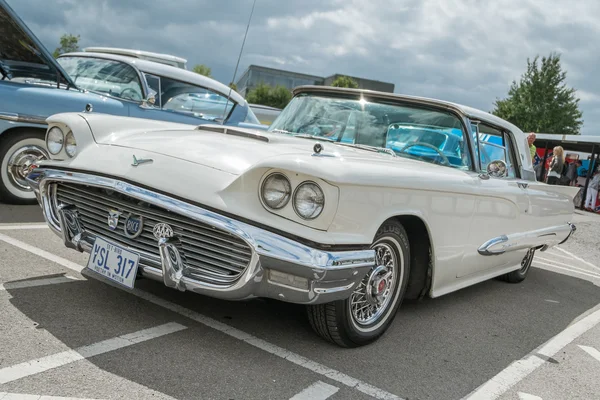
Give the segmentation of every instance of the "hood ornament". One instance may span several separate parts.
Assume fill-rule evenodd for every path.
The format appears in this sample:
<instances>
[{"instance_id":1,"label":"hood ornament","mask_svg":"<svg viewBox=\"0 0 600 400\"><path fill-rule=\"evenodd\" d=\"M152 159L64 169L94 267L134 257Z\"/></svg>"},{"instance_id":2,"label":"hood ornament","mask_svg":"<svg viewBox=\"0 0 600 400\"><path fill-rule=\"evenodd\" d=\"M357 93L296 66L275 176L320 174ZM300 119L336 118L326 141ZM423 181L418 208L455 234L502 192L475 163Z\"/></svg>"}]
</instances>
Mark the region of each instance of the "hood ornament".
<instances>
[{"instance_id":1,"label":"hood ornament","mask_svg":"<svg viewBox=\"0 0 600 400\"><path fill-rule=\"evenodd\" d=\"M135 155L133 155L133 162L131 165L135 167L136 167L142 164L148 163L152 163L154 161L151 159L137 159Z\"/></svg>"}]
</instances>

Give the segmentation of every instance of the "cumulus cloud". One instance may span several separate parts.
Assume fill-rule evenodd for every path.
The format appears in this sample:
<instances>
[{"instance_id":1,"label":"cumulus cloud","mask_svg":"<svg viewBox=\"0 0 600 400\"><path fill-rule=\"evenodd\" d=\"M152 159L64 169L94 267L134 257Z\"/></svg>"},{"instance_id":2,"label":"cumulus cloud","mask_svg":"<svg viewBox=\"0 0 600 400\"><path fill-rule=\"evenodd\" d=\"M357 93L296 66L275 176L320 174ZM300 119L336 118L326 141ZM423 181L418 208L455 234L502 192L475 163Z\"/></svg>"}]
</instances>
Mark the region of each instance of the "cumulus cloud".
<instances>
[{"instance_id":1,"label":"cumulus cloud","mask_svg":"<svg viewBox=\"0 0 600 400\"><path fill-rule=\"evenodd\" d=\"M600 121L600 81L595 78L600 57L598 35L600 31L600 2L593 0L570 2L559 0L498 0L491 2L472 0L293 0L258 0L238 75L251 63L319 75L339 73L392 82L396 85L396 92L440 98L490 111L495 99L505 97L512 80L518 80L526 65L526 59L557 52L561 54L569 85L578 89L585 122L583 134L593 134ZM204 63L212 67L214 76L226 84L231 80L253 0L180 0L176 2L161 0L101 0L91 1L69 0L7 0L51 51L57 46L59 36L65 32L80 34L83 47L97 45L135 48L174 54L188 59L190 65Z\"/></svg>"}]
</instances>

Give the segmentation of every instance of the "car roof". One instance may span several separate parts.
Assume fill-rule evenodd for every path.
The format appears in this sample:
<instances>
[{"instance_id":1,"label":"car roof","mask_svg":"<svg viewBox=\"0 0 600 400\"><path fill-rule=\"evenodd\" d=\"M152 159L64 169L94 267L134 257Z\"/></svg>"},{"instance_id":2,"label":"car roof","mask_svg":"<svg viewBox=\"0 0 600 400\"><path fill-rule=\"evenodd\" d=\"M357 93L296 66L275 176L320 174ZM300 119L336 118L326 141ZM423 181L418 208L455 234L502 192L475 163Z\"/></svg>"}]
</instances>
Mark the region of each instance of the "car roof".
<instances>
[{"instance_id":1,"label":"car roof","mask_svg":"<svg viewBox=\"0 0 600 400\"><path fill-rule=\"evenodd\" d=\"M83 48L84 52L91 52L123 55L128 56L136 57L141 56L146 56L180 63L184 64L188 61L183 58L168 54L157 53L146 51L121 48L105 47L87 47Z\"/></svg>"},{"instance_id":2,"label":"car roof","mask_svg":"<svg viewBox=\"0 0 600 400\"><path fill-rule=\"evenodd\" d=\"M385 92L381 92L363 89L357 89L312 85L296 87L293 92L294 96L301 93L312 92L320 92L364 94L381 98L385 98L393 100L402 100L451 109L473 119L487 122L508 130L519 136L525 135L517 126L490 113L471 107L452 102L431 98Z\"/></svg>"},{"instance_id":3,"label":"car roof","mask_svg":"<svg viewBox=\"0 0 600 400\"><path fill-rule=\"evenodd\" d=\"M97 58L118 61L126 63L146 73L163 76L184 82L204 87L226 96L230 94L231 99L240 104L247 104L246 100L236 91L231 89L227 86L211 78L180 68L152 61L113 54L105 53L82 52L63 53L58 59L65 57L80 57Z\"/></svg>"}]
</instances>

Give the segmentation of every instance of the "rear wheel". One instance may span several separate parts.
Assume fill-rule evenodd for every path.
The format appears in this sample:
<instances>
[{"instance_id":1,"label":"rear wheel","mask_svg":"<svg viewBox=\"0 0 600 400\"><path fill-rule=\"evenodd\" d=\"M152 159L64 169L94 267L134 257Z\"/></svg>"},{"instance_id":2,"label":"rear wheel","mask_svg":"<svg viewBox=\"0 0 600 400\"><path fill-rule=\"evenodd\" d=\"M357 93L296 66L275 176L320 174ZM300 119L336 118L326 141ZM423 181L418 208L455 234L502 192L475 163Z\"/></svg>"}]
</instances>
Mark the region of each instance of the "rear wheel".
<instances>
[{"instance_id":1,"label":"rear wheel","mask_svg":"<svg viewBox=\"0 0 600 400\"><path fill-rule=\"evenodd\" d=\"M5 133L0 139L0 201L11 204L35 204L36 200L35 196L26 179L31 164L39 160L47 159L48 155L45 144L44 133L34 131L23 131L16 133Z\"/></svg>"},{"instance_id":2,"label":"rear wheel","mask_svg":"<svg viewBox=\"0 0 600 400\"><path fill-rule=\"evenodd\" d=\"M512 283L518 283L523 281L526 277L531 267L532 263L535 253L535 249L532 248L528 250L527 254L526 254L521 263L521 268L501 276L500 279L507 282Z\"/></svg>"},{"instance_id":3,"label":"rear wheel","mask_svg":"<svg viewBox=\"0 0 600 400\"><path fill-rule=\"evenodd\" d=\"M402 225L394 221L385 223L379 230L371 247L376 251L376 264L364 277L351 296L347 299L319 305L307 306L308 317L312 327L322 337L343 347L356 347L368 344L378 339L389 327L394 318L406 290L409 271L410 249L407 235Z\"/></svg>"}]
</instances>

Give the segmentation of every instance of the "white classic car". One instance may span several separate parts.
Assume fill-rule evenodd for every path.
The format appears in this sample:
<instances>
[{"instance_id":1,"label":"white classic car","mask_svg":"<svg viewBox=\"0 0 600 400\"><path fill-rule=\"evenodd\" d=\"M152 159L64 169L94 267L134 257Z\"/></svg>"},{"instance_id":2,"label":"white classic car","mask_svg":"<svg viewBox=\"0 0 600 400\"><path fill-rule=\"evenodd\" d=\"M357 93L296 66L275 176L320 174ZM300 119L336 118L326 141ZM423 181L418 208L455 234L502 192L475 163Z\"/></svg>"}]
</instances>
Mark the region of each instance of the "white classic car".
<instances>
[{"instance_id":1,"label":"white classic car","mask_svg":"<svg viewBox=\"0 0 600 400\"><path fill-rule=\"evenodd\" d=\"M86 272L122 288L133 288L137 278L152 278L169 287L228 300L239 300L260 297L307 305L308 317L318 335L341 346L354 347L373 342L387 330L404 298L437 297L497 276L511 283L522 281L530 269L534 253L566 241L575 229L572 223L574 188L536 183L525 135L517 127L487 113L448 102L386 93L318 86L297 87L292 100L267 131L221 126L199 126L193 129L187 125L82 112L51 115L46 145L55 156L32 167L28 177L51 229L61 237L67 247L90 253Z\"/></svg>"}]
</instances>

